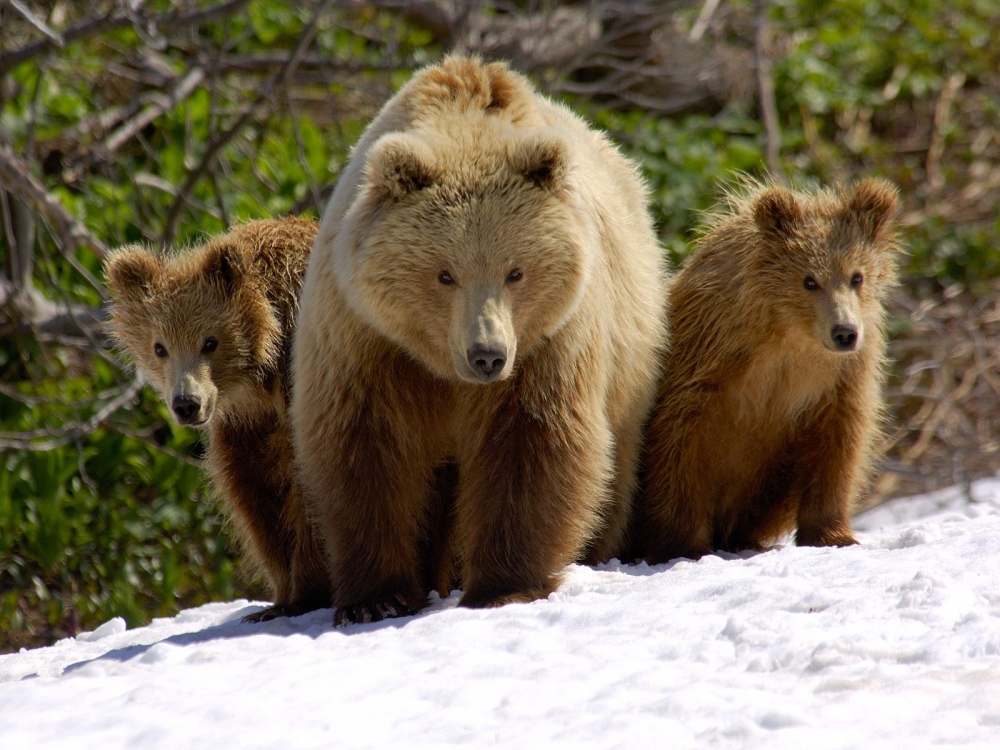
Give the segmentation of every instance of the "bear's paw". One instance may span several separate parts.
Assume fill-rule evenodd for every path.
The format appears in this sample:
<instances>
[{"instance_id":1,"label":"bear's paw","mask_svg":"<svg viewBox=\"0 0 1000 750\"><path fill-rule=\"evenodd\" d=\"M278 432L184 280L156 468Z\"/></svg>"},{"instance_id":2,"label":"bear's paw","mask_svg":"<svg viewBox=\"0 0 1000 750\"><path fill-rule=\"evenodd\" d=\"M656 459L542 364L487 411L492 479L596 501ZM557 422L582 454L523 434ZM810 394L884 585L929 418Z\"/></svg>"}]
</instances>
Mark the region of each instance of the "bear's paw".
<instances>
[{"instance_id":1,"label":"bear's paw","mask_svg":"<svg viewBox=\"0 0 1000 750\"><path fill-rule=\"evenodd\" d=\"M822 529L809 529L800 527L796 534L796 546L824 547L843 547L857 545L858 541L848 528L837 527Z\"/></svg>"},{"instance_id":2,"label":"bear's paw","mask_svg":"<svg viewBox=\"0 0 1000 750\"><path fill-rule=\"evenodd\" d=\"M373 601L337 607L335 611L333 621L335 626L344 626L352 624L378 622L386 619L414 615L428 604L426 597L421 601L414 601L403 595L398 593Z\"/></svg>"}]
</instances>

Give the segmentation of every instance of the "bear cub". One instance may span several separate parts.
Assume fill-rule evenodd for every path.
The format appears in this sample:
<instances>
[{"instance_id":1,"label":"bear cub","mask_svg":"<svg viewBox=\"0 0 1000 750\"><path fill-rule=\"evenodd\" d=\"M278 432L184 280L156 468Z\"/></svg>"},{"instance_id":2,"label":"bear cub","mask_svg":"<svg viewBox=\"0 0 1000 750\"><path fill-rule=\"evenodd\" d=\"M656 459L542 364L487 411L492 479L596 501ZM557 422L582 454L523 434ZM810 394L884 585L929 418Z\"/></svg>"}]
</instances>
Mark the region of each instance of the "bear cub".
<instances>
[{"instance_id":1,"label":"bear cub","mask_svg":"<svg viewBox=\"0 0 1000 750\"><path fill-rule=\"evenodd\" d=\"M204 428L208 435L207 465L215 486L228 506L246 553L262 570L274 595L274 605L244 619L260 621L331 606L330 584L322 548L307 522L293 470L292 443L288 416L290 350L303 275L317 229L315 222L290 218L249 222L190 250L167 256L139 246L127 246L113 253L105 263L105 276L112 295L110 332L127 356L148 374L180 424Z\"/></svg>"},{"instance_id":2,"label":"bear cub","mask_svg":"<svg viewBox=\"0 0 1000 750\"><path fill-rule=\"evenodd\" d=\"M766 185L753 185L730 201L730 211L710 220L698 247L677 276L669 303L672 343L645 443L643 488L632 536L643 556L652 564L678 557L696 558L715 550L761 549L797 528L796 544L818 546L856 544L849 522L852 507L869 480L879 438L886 348L884 299L895 282L897 192L888 182L872 179L845 190L806 194Z\"/></svg>"}]
</instances>

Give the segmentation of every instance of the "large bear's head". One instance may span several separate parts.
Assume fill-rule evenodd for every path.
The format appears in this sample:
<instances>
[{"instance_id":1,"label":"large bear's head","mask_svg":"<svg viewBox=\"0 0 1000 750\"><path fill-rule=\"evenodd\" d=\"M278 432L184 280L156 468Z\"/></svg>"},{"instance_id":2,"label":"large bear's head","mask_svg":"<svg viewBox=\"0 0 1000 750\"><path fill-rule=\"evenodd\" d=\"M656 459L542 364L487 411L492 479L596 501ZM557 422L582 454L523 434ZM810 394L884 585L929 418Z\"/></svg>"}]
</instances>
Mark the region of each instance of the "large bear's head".
<instances>
[{"instance_id":1,"label":"large bear's head","mask_svg":"<svg viewBox=\"0 0 1000 750\"><path fill-rule=\"evenodd\" d=\"M389 133L375 142L366 156L366 171L356 198L345 219L350 267L338 281L350 304L366 321L443 377L481 384L505 379L515 370L517 361L561 328L579 304L590 274L595 231L576 194L570 146L559 132L546 128L527 129L485 119L475 132L441 126L429 133Z\"/></svg>"},{"instance_id":2,"label":"large bear's head","mask_svg":"<svg viewBox=\"0 0 1000 750\"><path fill-rule=\"evenodd\" d=\"M862 350L867 326L880 322L885 296L895 282L897 190L885 180L869 179L836 193L822 191L815 195L802 195L780 187L765 188L752 197L748 205L754 226L756 248L752 258L754 283L746 288L782 320L784 327L818 343L831 353L848 354Z\"/></svg>"},{"instance_id":3,"label":"large bear's head","mask_svg":"<svg viewBox=\"0 0 1000 750\"><path fill-rule=\"evenodd\" d=\"M118 249L105 263L105 276L112 295L110 332L127 356L148 374L180 424L206 426L213 417L235 406L243 410L247 389L257 387L276 367L282 344L281 325L260 281L248 268L244 238L227 234L204 246L167 257L137 245Z\"/></svg>"}]
</instances>

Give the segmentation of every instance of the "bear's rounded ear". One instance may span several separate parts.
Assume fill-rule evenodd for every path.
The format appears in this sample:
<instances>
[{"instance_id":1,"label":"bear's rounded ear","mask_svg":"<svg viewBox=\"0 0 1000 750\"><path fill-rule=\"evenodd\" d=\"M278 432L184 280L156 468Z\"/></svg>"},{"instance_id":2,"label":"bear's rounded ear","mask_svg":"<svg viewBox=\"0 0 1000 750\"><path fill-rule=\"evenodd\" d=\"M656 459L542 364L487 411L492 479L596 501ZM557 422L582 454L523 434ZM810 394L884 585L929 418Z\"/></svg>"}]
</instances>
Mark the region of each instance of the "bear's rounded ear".
<instances>
[{"instance_id":1,"label":"bear's rounded ear","mask_svg":"<svg viewBox=\"0 0 1000 750\"><path fill-rule=\"evenodd\" d=\"M757 196L753 202L752 211L754 220L761 233L767 236L778 239L785 239L794 233L796 226L802 221L802 211L794 195L791 191L781 188L774 187L766 189Z\"/></svg>"},{"instance_id":2,"label":"bear's rounded ear","mask_svg":"<svg viewBox=\"0 0 1000 750\"><path fill-rule=\"evenodd\" d=\"M510 152L509 159L512 170L537 186L550 192L557 193L565 186L568 169L568 153L565 141L555 133L537 132L528 136Z\"/></svg>"},{"instance_id":3,"label":"bear's rounded ear","mask_svg":"<svg viewBox=\"0 0 1000 750\"><path fill-rule=\"evenodd\" d=\"M436 174L433 165L434 160L432 151L424 142L414 137L398 133L390 133L379 139L370 149L366 165L366 182L369 187L382 192L386 198L396 201L415 191L431 186L435 182Z\"/></svg>"},{"instance_id":4,"label":"bear's rounded ear","mask_svg":"<svg viewBox=\"0 0 1000 750\"><path fill-rule=\"evenodd\" d=\"M494 111L508 109L520 93L517 81L511 72L508 64L504 62L491 62L484 67L490 84L490 94L487 110Z\"/></svg>"},{"instance_id":5,"label":"bear's rounded ear","mask_svg":"<svg viewBox=\"0 0 1000 750\"><path fill-rule=\"evenodd\" d=\"M243 277L243 255L238 248L227 242L211 245L206 249L203 268L206 275L224 295L231 295L237 290Z\"/></svg>"},{"instance_id":6,"label":"bear's rounded ear","mask_svg":"<svg viewBox=\"0 0 1000 750\"><path fill-rule=\"evenodd\" d=\"M155 288L160 279L163 267L160 258L149 250L137 245L130 245L118 249L107 258L104 265L104 273L108 288L121 299L140 300L149 296Z\"/></svg>"},{"instance_id":7,"label":"bear's rounded ear","mask_svg":"<svg viewBox=\"0 0 1000 750\"><path fill-rule=\"evenodd\" d=\"M858 224L867 235L873 239L880 239L892 225L898 210L898 189L885 179L873 178L864 180L853 187L848 194L845 201L845 208L848 219Z\"/></svg>"}]
</instances>

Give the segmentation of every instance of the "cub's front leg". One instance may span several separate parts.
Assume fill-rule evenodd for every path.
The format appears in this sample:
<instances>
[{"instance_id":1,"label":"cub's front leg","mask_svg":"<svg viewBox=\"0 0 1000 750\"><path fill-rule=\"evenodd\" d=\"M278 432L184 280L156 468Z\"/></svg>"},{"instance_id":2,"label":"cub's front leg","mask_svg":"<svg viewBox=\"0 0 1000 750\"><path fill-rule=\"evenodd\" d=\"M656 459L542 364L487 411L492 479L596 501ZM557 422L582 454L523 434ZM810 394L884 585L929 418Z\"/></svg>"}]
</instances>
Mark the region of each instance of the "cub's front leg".
<instances>
[{"instance_id":1,"label":"cub's front leg","mask_svg":"<svg viewBox=\"0 0 1000 750\"><path fill-rule=\"evenodd\" d=\"M868 477L871 447L876 430L875 420L858 408L856 394L844 387L833 403L819 415L815 423L805 433L800 444L801 458L799 462L802 490L797 517L796 544L800 546L850 546L858 543L850 527L850 518L853 507Z\"/></svg>"}]
</instances>

